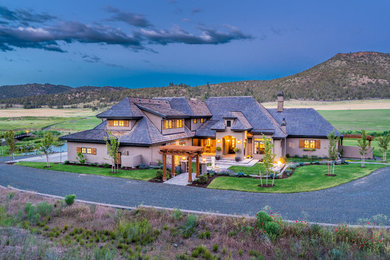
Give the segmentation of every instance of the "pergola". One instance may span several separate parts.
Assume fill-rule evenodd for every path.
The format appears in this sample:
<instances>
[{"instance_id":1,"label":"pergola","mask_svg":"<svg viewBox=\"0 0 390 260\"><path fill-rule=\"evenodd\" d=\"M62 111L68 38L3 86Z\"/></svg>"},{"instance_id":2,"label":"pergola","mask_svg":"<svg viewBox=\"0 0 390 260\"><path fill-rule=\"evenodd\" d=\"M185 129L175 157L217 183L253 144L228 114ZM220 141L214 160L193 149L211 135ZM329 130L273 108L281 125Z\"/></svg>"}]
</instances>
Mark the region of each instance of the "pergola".
<instances>
[{"instance_id":1,"label":"pergola","mask_svg":"<svg viewBox=\"0 0 390 260\"><path fill-rule=\"evenodd\" d=\"M171 145L167 145L165 146L160 146L159 148L160 152L163 156L163 179L165 182L166 178L167 155L171 155L172 156L171 171L172 176L175 176L175 156L180 156L187 157L188 159L188 182L192 182L192 157L196 156L196 177L199 177L199 171L200 173L199 164L199 158L203 152L203 147L199 146L189 146Z\"/></svg>"}]
</instances>

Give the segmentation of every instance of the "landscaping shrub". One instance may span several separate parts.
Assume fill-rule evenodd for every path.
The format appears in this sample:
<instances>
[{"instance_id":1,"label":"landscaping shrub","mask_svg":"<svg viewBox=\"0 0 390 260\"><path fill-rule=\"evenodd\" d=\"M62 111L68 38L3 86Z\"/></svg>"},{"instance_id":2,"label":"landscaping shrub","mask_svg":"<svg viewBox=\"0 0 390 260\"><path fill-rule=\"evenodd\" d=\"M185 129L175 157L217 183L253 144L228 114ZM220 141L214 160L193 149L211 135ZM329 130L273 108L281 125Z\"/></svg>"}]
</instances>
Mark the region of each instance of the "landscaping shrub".
<instances>
[{"instance_id":1,"label":"landscaping shrub","mask_svg":"<svg viewBox=\"0 0 390 260\"><path fill-rule=\"evenodd\" d=\"M277 236L278 235L280 231L279 224L275 222L266 222L264 226L264 229L267 233L268 234Z\"/></svg>"},{"instance_id":2,"label":"landscaping shrub","mask_svg":"<svg viewBox=\"0 0 390 260\"><path fill-rule=\"evenodd\" d=\"M151 225L148 221L147 219L142 219L144 220L132 222L124 221L120 221L119 225L117 229L117 236L122 238L128 243L135 243L143 245L145 245L149 243L154 241L157 237L158 236L158 232L154 231Z\"/></svg>"},{"instance_id":3,"label":"landscaping shrub","mask_svg":"<svg viewBox=\"0 0 390 260\"><path fill-rule=\"evenodd\" d=\"M197 179L197 183L200 184L207 184L208 180L208 179L207 175L203 175L199 176L199 178Z\"/></svg>"},{"instance_id":4,"label":"landscaping shrub","mask_svg":"<svg viewBox=\"0 0 390 260\"><path fill-rule=\"evenodd\" d=\"M238 172L236 176L239 177L243 177L248 176L246 174L240 171L241 172Z\"/></svg>"},{"instance_id":5,"label":"landscaping shrub","mask_svg":"<svg viewBox=\"0 0 390 260\"><path fill-rule=\"evenodd\" d=\"M290 158L290 154L288 152L286 155L286 158Z\"/></svg>"},{"instance_id":6,"label":"landscaping shrub","mask_svg":"<svg viewBox=\"0 0 390 260\"><path fill-rule=\"evenodd\" d=\"M53 209L52 205L47 202L41 202L36 205L36 210L39 215L40 213L40 216L45 217L51 215Z\"/></svg>"},{"instance_id":7,"label":"landscaping shrub","mask_svg":"<svg viewBox=\"0 0 390 260\"><path fill-rule=\"evenodd\" d=\"M70 163L69 160L65 160L64 163L65 164L69 164Z\"/></svg>"},{"instance_id":8,"label":"landscaping shrub","mask_svg":"<svg viewBox=\"0 0 390 260\"><path fill-rule=\"evenodd\" d=\"M76 197L76 195L74 194L70 194L65 196L65 201L68 206L71 206L73 204Z\"/></svg>"},{"instance_id":9,"label":"landscaping shrub","mask_svg":"<svg viewBox=\"0 0 390 260\"><path fill-rule=\"evenodd\" d=\"M105 168L111 168L111 165L107 163L103 163L102 166Z\"/></svg>"},{"instance_id":10,"label":"landscaping shrub","mask_svg":"<svg viewBox=\"0 0 390 260\"><path fill-rule=\"evenodd\" d=\"M197 222L197 216L195 215L188 215L187 220L183 228L183 238L189 238L194 233L196 224Z\"/></svg>"},{"instance_id":11,"label":"landscaping shrub","mask_svg":"<svg viewBox=\"0 0 390 260\"><path fill-rule=\"evenodd\" d=\"M177 209L172 212L172 217L176 220L180 220L183 216L182 211L181 213L180 209Z\"/></svg>"},{"instance_id":12,"label":"landscaping shrub","mask_svg":"<svg viewBox=\"0 0 390 260\"><path fill-rule=\"evenodd\" d=\"M292 170L290 169L286 169L285 172L286 175L289 176L292 174Z\"/></svg>"},{"instance_id":13,"label":"landscaping shrub","mask_svg":"<svg viewBox=\"0 0 390 260\"><path fill-rule=\"evenodd\" d=\"M156 173L156 178L162 180L163 178L163 170L157 170Z\"/></svg>"},{"instance_id":14,"label":"landscaping shrub","mask_svg":"<svg viewBox=\"0 0 390 260\"><path fill-rule=\"evenodd\" d=\"M149 169L150 167L148 165L144 164L141 164L137 167L140 169Z\"/></svg>"},{"instance_id":15,"label":"landscaping shrub","mask_svg":"<svg viewBox=\"0 0 390 260\"><path fill-rule=\"evenodd\" d=\"M262 211L261 211L256 214L256 223L257 227L262 228L264 227L267 222L271 222L273 221L272 217L267 214L266 212Z\"/></svg>"}]
</instances>

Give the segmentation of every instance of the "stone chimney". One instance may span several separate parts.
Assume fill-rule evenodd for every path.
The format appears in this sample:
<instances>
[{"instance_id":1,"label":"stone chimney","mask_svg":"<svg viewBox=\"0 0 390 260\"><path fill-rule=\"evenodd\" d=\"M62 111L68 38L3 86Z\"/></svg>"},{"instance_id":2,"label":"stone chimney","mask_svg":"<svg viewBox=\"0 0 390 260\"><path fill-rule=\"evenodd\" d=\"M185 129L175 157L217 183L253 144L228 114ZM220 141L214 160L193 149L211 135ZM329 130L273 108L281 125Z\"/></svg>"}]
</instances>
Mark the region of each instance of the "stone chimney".
<instances>
[{"instance_id":1,"label":"stone chimney","mask_svg":"<svg viewBox=\"0 0 390 260\"><path fill-rule=\"evenodd\" d=\"M281 124L281 128L284 133L288 133L286 131L286 121L284 117Z\"/></svg>"},{"instance_id":2,"label":"stone chimney","mask_svg":"<svg viewBox=\"0 0 390 260\"><path fill-rule=\"evenodd\" d=\"M277 95L277 112L283 112L284 108L284 96L283 92L279 92Z\"/></svg>"}]
</instances>

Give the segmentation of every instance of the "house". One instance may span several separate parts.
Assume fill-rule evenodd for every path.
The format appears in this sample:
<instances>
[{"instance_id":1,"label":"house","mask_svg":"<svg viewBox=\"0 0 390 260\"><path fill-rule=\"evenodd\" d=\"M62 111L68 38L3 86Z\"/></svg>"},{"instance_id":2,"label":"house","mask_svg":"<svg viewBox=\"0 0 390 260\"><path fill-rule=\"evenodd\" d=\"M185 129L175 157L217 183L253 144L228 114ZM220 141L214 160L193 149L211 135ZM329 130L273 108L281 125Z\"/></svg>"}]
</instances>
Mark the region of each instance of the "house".
<instances>
[{"instance_id":1,"label":"house","mask_svg":"<svg viewBox=\"0 0 390 260\"><path fill-rule=\"evenodd\" d=\"M240 158L250 157L261 159L264 155L264 144L263 135L273 141L273 150L277 158L285 156L311 156L326 157L328 153L328 143L327 135L332 131L339 132L314 109L284 109L283 93L279 93L277 99L278 104L277 109L267 109L250 96L240 97L212 97L203 102L196 99L187 99L183 97L155 98L148 99L142 98L125 98L105 112L98 114L97 117L102 119L102 123L92 129L64 136L60 138L67 141L69 161L77 161L77 155L80 151L89 163L111 163L106 148L106 140L109 130L120 139L120 159L118 163L123 167L135 167L141 164L154 164L163 160L159 151L159 146L172 144L204 147L204 156L213 156L234 160L236 156Z\"/></svg>"}]
</instances>

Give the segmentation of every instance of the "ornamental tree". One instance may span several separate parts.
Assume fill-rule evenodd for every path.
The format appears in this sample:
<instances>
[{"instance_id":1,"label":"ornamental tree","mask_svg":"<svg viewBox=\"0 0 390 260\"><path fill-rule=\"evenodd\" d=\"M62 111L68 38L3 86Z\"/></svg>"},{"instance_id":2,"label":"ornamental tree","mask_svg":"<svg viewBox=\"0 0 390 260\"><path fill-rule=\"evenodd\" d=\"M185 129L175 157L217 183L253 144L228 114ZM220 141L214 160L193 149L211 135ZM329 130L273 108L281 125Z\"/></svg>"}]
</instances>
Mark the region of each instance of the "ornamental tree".
<instances>
[{"instance_id":1,"label":"ornamental tree","mask_svg":"<svg viewBox=\"0 0 390 260\"><path fill-rule=\"evenodd\" d=\"M336 161L339 154L337 150L337 144L340 138L340 136L337 136L335 132L336 131L333 131L329 133L327 137L329 141L328 154L328 155L332 162L332 173L334 176L335 163L335 159ZM328 168L328 174L330 174L329 167Z\"/></svg>"},{"instance_id":2,"label":"ornamental tree","mask_svg":"<svg viewBox=\"0 0 390 260\"><path fill-rule=\"evenodd\" d=\"M376 137L375 139L378 143L378 145L383 154L383 161L386 161L386 155L390 141L390 134L387 134L387 135Z\"/></svg>"},{"instance_id":3,"label":"ornamental tree","mask_svg":"<svg viewBox=\"0 0 390 260\"><path fill-rule=\"evenodd\" d=\"M120 142L120 138L113 135L111 131L108 131L107 133L108 135L108 139L106 136L105 138L107 150L110 157L112 161L112 171L113 173L117 173L118 171L118 167L117 162L119 158L118 151L119 153Z\"/></svg>"},{"instance_id":4,"label":"ornamental tree","mask_svg":"<svg viewBox=\"0 0 390 260\"><path fill-rule=\"evenodd\" d=\"M42 151L45 154L47 163L47 167L50 167L49 159L49 155L52 151L52 149L53 145L57 142L56 138L53 136L51 132L49 132L44 135L44 136L41 143L38 146L38 150Z\"/></svg>"},{"instance_id":5,"label":"ornamental tree","mask_svg":"<svg viewBox=\"0 0 390 260\"><path fill-rule=\"evenodd\" d=\"M273 163L276 155L273 152L273 145L270 139L265 137L264 133L262 136L262 137L264 144L264 152L263 163L265 171L266 177L266 185L268 185L268 179L269 175L272 171ZM261 186L263 185L262 182L262 174L260 170L259 175L260 173ZM272 185L274 184L275 174L273 174L273 178Z\"/></svg>"},{"instance_id":6,"label":"ornamental tree","mask_svg":"<svg viewBox=\"0 0 390 260\"><path fill-rule=\"evenodd\" d=\"M368 150L369 145L367 139L366 132L365 130L361 130L362 132L361 138L356 141L358 141L358 145L360 149L361 161L361 167L364 168L365 166L365 155Z\"/></svg>"},{"instance_id":7,"label":"ornamental tree","mask_svg":"<svg viewBox=\"0 0 390 260\"><path fill-rule=\"evenodd\" d=\"M15 140L15 136L14 131L10 130L4 133L4 138L6 143L9 147L9 152L12 156L12 160L14 160L15 159L14 154L16 152L17 148Z\"/></svg>"}]
</instances>

